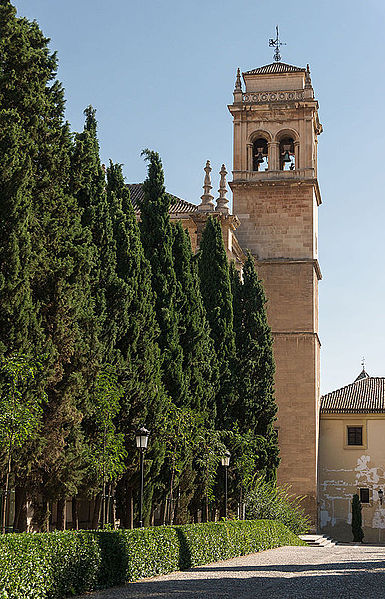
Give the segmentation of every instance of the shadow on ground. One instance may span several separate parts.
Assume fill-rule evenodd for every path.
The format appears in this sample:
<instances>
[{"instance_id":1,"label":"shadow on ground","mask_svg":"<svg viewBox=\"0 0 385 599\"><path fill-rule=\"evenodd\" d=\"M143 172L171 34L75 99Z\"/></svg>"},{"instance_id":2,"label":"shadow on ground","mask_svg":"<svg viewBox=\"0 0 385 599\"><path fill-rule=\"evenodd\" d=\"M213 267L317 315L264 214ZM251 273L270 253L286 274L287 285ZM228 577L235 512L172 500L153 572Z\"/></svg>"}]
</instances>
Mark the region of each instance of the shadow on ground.
<instances>
[{"instance_id":1,"label":"shadow on ground","mask_svg":"<svg viewBox=\"0 0 385 599\"><path fill-rule=\"evenodd\" d=\"M156 579L143 581L96 594L95 599L206 599L313 599L316 593L321 599L351 599L366 598L385 599L385 562L379 558L378 560L339 562L314 565L284 565L248 566L232 567L227 565L196 568L189 573L184 573L190 578L182 579ZM201 577L206 572L220 577ZM260 571L265 575L257 575Z\"/></svg>"}]
</instances>

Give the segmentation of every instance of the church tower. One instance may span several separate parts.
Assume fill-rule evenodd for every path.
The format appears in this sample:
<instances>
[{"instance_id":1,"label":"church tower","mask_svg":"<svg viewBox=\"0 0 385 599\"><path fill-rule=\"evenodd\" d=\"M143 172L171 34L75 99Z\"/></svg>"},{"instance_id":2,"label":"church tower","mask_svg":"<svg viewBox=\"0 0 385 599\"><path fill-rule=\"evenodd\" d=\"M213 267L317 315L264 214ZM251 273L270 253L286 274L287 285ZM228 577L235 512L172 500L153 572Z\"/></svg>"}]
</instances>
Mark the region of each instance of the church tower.
<instances>
[{"instance_id":1,"label":"church tower","mask_svg":"<svg viewBox=\"0 0 385 599\"><path fill-rule=\"evenodd\" d=\"M317 137L322 131L318 116L318 102L314 97L309 68L300 68L280 62L274 63L243 73L245 88L243 92L239 68L237 74L233 104L229 106L234 122L233 180L230 184L233 194L233 212L240 220L237 237L243 250L250 250L255 259L259 275L263 280L268 301L267 307L269 322L273 332L276 367L276 397L279 409L277 427L281 456L281 462L278 472L278 482L291 484L294 494L308 496L304 505L316 525L317 517L317 470L320 369L320 343L318 335L318 282L321 278L317 247L317 214L321 199L317 176Z\"/></svg>"}]
</instances>

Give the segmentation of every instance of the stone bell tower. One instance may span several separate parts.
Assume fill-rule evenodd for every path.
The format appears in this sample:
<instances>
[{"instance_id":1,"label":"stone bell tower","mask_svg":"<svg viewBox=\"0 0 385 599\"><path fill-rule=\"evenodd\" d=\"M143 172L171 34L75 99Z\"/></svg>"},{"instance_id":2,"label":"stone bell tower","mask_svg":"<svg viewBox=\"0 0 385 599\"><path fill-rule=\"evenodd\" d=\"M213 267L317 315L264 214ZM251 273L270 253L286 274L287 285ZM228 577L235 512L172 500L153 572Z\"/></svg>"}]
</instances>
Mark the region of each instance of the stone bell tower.
<instances>
[{"instance_id":1,"label":"stone bell tower","mask_svg":"<svg viewBox=\"0 0 385 599\"><path fill-rule=\"evenodd\" d=\"M234 122L234 153L233 180L230 184L233 194L233 211L240 220L237 237L243 250L249 249L255 258L259 274L263 280L268 300L268 316L274 337L274 353L276 364L276 397L279 408L277 426L281 457L281 463L278 473L278 482L291 484L293 493L308 496L303 504L316 525L317 517L317 470L320 369L320 343L318 335L318 282L321 278L317 248L317 214L321 199L317 176L317 137L322 131L318 116L318 102L314 97L309 68L300 68L280 62L274 63L242 73L245 87L243 92L239 68L237 74L233 104L229 106Z\"/></svg>"}]
</instances>

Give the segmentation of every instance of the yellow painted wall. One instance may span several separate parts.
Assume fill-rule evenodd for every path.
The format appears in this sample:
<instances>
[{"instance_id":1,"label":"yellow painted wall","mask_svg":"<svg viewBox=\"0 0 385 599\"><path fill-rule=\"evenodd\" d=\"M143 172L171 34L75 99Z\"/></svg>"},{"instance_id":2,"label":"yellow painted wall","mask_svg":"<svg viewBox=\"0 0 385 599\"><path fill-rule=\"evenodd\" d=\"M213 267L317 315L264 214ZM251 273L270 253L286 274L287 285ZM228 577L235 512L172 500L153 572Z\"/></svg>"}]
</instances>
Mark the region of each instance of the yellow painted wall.
<instances>
[{"instance_id":1,"label":"yellow painted wall","mask_svg":"<svg viewBox=\"0 0 385 599\"><path fill-rule=\"evenodd\" d=\"M354 493L359 493L359 488L369 488L369 504L362 504L363 529L365 534L364 542L378 542L385 543L385 496L382 506L377 495L380 488L385 492L385 414L321 414L320 423L319 452L319 524L321 532L341 541L352 541L351 522L351 501ZM346 432L348 426L363 425L363 445L358 447L354 446L347 446Z\"/></svg>"}]
</instances>

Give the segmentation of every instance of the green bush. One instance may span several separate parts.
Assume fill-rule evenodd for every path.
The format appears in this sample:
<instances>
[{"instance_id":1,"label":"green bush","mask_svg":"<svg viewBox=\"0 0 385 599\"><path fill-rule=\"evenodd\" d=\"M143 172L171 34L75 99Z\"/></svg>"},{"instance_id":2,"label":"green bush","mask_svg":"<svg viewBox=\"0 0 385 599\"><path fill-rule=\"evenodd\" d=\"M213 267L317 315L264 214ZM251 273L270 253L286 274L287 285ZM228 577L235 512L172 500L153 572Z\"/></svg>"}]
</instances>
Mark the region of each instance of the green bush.
<instances>
[{"instance_id":1,"label":"green bush","mask_svg":"<svg viewBox=\"0 0 385 599\"><path fill-rule=\"evenodd\" d=\"M17 534L8 534L0 537L0 599L57 599L73 595L93 589L97 583L97 578L100 566L101 552L98 544L94 538L85 532L71 532L61 532L34 534L29 533Z\"/></svg>"},{"instance_id":2,"label":"green bush","mask_svg":"<svg viewBox=\"0 0 385 599\"><path fill-rule=\"evenodd\" d=\"M145 577L153 576L284 545L301 545L305 544L280 522L264 520L258 521L249 520L138 529L131 530L62 532L35 534L10 534L0 537L0 599L59 599L99 588L122 584Z\"/></svg>"},{"instance_id":3,"label":"green bush","mask_svg":"<svg viewBox=\"0 0 385 599\"><path fill-rule=\"evenodd\" d=\"M353 542L363 542L364 534L362 527L362 506L358 494L354 494L352 501L352 526Z\"/></svg>"},{"instance_id":4,"label":"green bush","mask_svg":"<svg viewBox=\"0 0 385 599\"><path fill-rule=\"evenodd\" d=\"M255 481L252 488L249 492L246 498L246 517L252 519L266 519L277 520L281 522L296 534L302 534L308 532L310 525L310 518L305 512L301 506L301 502L303 498L295 496L289 493L289 487L280 487L264 481L261 477Z\"/></svg>"}]
</instances>

